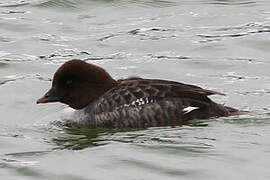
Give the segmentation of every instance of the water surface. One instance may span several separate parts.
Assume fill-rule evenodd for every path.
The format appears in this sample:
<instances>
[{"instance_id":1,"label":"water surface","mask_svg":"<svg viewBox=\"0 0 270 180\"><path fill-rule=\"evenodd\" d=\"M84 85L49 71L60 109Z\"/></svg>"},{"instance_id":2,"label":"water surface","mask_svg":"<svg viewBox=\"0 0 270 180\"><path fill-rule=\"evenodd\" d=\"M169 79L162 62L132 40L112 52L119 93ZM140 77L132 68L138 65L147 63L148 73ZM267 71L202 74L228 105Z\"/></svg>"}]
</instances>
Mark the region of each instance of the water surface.
<instances>
[{"instance_id":1,"label":"water surface","mask_svg":"<svg viewBox=\"0 0 270 180\"><path fill-rule=\"evenodd\" d=\"M147 0L1 0L0 5L0 109L1 116L0 127L0 173L2 179L70 179L74 180L93 179L204 179L270 179L269 166L270 154L270 125L269 120L270 104L269 62L270 36L270 2L266 0L173 0L169 1ZM65 105L57 104L35 105L36 101L50 86L53 73L64 62L74 58L79 58L103 67L116 78L123 78L131 76L168 79L197 85L224 93L226 97L212 96L215 101L244 110L249 110L254 113L245 116L204 120L196 120L188 126L151 128L143 130L124 130L73 128L65 128L59 123Z\"/></svg>"}]
</instances>

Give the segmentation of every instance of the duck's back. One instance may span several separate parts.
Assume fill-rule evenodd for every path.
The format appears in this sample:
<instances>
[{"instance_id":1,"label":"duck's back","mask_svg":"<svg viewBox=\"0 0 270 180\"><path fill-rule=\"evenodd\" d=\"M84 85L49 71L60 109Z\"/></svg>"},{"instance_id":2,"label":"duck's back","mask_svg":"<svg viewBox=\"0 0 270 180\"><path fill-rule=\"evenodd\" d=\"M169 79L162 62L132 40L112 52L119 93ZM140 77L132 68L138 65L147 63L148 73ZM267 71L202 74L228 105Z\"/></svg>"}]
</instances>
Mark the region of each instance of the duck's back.
<instances>
[{"instance_id":1,"label":"duck's back","mask_svg":"<svg viewBox=\"0 0 270 180\"><path fill-rule=\"evenodd\" d=\"M87 125L91 127L136 127L138 128L145 127L175 125L182 125L191 119L198 118L200 119L212 117L229 116L231 112L238 111L235 109L226 107L213 102L206 96L214 94L222 94L217 92L203 89L199 87L191 85L188 85L172 81L150 79L130 78L131 79L119 80L117 86L108 91L96 101L92 103L83 110L87 115L84 120Z\"/></svg>"}]
</instances>

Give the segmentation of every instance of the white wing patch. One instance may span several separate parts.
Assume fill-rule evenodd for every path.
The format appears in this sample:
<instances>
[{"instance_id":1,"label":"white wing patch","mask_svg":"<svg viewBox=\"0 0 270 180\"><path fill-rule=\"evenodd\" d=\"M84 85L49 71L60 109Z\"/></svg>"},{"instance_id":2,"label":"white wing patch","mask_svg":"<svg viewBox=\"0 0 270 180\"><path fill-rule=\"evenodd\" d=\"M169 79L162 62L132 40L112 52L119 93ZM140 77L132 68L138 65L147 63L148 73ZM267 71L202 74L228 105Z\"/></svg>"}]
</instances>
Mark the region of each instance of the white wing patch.
<instances>
[{"instance_id":1,"label":"white wing patch","mask_svg":"<svg viewBox=\"0 0 270 180\"><path fill-rule=\"evenodd\" d=\"M155 101L155 99L147 97L143 98L140 98L133 101L129 104L124 104L124 107L131 106L129 105L135 106L139 106L150 103L154 103Z\"/></svg>"},{"instance_id":2,"label":"white wing patch","mask_svg":"<svg viewBox=\"0 0 270 180\"><path fill-rule=\"evenodd\" d=\"M194 110L197 109L199 109L199 107L187 106L189 107L187 107L182 110L184 113L185 114L189 113Z\"/></svg>"}]
</instances>

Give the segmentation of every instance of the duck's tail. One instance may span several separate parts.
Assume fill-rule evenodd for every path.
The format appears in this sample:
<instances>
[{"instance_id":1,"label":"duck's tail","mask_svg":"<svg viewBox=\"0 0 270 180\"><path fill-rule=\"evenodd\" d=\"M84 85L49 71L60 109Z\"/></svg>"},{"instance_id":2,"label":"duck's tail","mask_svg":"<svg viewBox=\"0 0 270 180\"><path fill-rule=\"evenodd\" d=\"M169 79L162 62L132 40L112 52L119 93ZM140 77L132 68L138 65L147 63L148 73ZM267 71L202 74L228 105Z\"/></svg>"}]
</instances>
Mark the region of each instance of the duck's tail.
<instances>
[{"instance_id":1,"label":"duck's tail","mask_svg":"<svg viewBox=\"0 0 270 180\"><path fill-rule=\"evenodd\" d=\"M232 107L224 106L228 112L229 113L228 116L242 115L247 114L250 112L248 111L244 111L233 108Z\"/></svg>"}]
</instances>

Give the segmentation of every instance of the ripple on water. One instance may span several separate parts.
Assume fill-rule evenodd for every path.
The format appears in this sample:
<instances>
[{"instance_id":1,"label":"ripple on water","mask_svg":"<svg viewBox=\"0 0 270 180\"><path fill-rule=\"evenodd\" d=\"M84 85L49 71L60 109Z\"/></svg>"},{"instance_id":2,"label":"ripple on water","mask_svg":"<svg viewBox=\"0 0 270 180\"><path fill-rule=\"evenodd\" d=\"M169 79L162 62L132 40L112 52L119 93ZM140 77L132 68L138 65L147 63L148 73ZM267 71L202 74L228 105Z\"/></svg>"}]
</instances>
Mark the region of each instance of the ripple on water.
<instances>
[{"instance_id":1,"label":"ripple on water","mask_svg":"<svg viewBox=\"0 0 270 180\"><path fill-rule=\"evenodd\" d=\"M107 62L110 60L121 60L126 58L129 54L118 52L120 53L116 53L104 55L95 55L88 51L86 51L75 49L70 49L64 48L66 49L60 49L48 55L41 55L40 54L39 59L46 63L53 64L61 64L71 59L80 59L87 62L91 63L96 62Z\"/></svg>"},{"instance_id":2,"label":"ripple on water","mask_svg":"<svg viewBox=\"0 0 270 180\"><path fill-rule=\"evenodd\" d=\"M62 63L66 61L67 61L67 59L77 58L78 59L83 59L88 58L91 54L91 52L78 50L79 49L70 49L64 48L66 49L59 49L53 53L48 55L40 55L39 58L43 60L49 61L51 62Z\"/></svg>"},{"instance_id":3,"label":"ripple on water","mask_svg":"<svg viewBox=\"0 0 270 180\"><path fill-rule=\"evenodd\" d=\"M175 29L171 29L159 27L149 27L147 28L138 28L126 31L120 32L119 32L112 34L106 35L97 39L97 41L106 41L117 37L129 35L130 36L136 37L140 37L140 40L152 40L167 39L174 38L178 36L175 32L178 32L183 30Z\"/></svg>"},{"instance_id":4,"label":"ripple on water","mask_svg":"<svg viewBox=\"0 0 270 180\"><path fill-rule=\"evenodd\" d=\"M2 161L0 161L0 168L4 168L7 169L13 173L13 175L8 174L6 176L11 178L14 177L14 179L17 179L19 175L20 178L33 179L57 179L62 180L60 179L67 180L83 180L86 178L82 178L79 176L72 175L66 174L56 174L51 172L43 171L42 171L33 167L39 163L36 161L19 160L7 159L2 159Z\"/></svg>"},{"instance_id":5,"label":"ripple on water","mask_svg":"<svg viewBox=\"0 0 270 180\"><path fill-rule=\"evenodd\" d=\"M229 38L235 38L247 36L254 34L267 33L269 33L270 31L270 26L267 24L262 23L258 22L252 22L241 25L226 27L210 28L214 30L211 32L216 34L198 34L196 35L204 40L202 40L198 41L201 42L218 41ZM217 34L214 32L220 32L223 34ZM227 33L222 33L224 32L229 32Z\"/></svg>"},{"instance_id":6,"label":"ripple on water","mask_svg":"<svg viewBox=\"0 0 270 180\"><path fill-rule=\"evenodd\" d=\"M224 5L238 5L243 6L248 5L248 6L252 5L254 6L258 4L258 1L242 0L238 1L230 0L209 0L204 3L209 4Z\"/></svg>"},{"instance_id":7,"label":"ripple on water","mask_svg":"<svg viewBox=\"0 0 270 180\"><path fill-rule=\"evenodd\" d=\"M28 11L16 10L11 9L7 9L2 11L1 10L1 14L8 14L6 15L11 14L23 14L27 12Z\"/></svg>"},{"instance_id":8,"label":"ripple on water","mask_svg":"<svg viewBox=\"0 0 270 180\"><path fill-rule=\"evenodd\" d=\"M79 4L79 2L75 0L46 0L35 4L36 7L45 8L51 8L55 7L66 8L72 9L77 7ZM81 2L83 2L82 0Z\"/></svg>"},{"instance_id":9,"label":"ripple on water","mask_svg":"<svg viewBox=\"0 0 270 180\"><path fill-rule=\"evenodd\" d=\"M3 43L9 43L14 42L14 39L12 38L7 37L3 36L0 36L0 42Z\"/></svg>"},{"instance_id":10,"label":"ripple on water","mask_svg":"<svg viewBox=\"0 0 270 180\"><path fill-rule=\"evenodd\" d=\"M10 0L6 2L0 2L0 7L8 7L10 8L23 6L28 5L34 0Z\"/></svg>"},{"instance_id":11,"label":"ripple on water","mask_svg":"<svg viewBox=\"0 0 270 180\"><path fill-rule=\"evenodd\" d=\"M49 8L58 7L62 8L75 9L79 7L81 8L82 4L91 3L91 4L102 3L110 4L112 6L118 6L122 7L127 5L134 4L138 6L153 7L157 8L161 7L160 8L175 6L179 5L179 3L178 1L158 0L130 0L126 1L120 0L104 0L96 1L74 0L45 0L41 2L35 4L35 6L43 8Z\"/></svg>"},{"instance_id":12,"label":"ripple on water","mask_svg":"<svg viewBox=\"0 0 270 180\"><path fill-rule=\"evenodd\" d=\"M37 60L39 59L35 56L26 54L19 54L3 53L2 56L0 51L0 62L12 62L16 63L21 62L33 62Z\"/></svg>"},{"instance_id":13,"label":"ripple on water","mask_svg":"<svg viewBox=\"0 0 270 180\"><path fill-rule=\"evenodd\" d=\"M5 76L1 78L0 79L0 85L2 85L6 84L10 82L13 82L18 80L29 79L37 79L41 81L52 81L51 78L45 77L39 74L18 74L14 75L11 75ZM1 68L1 64L0 62L0 66Z\"/></svg>"}]
</instances>

